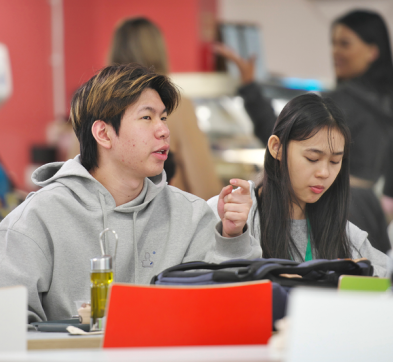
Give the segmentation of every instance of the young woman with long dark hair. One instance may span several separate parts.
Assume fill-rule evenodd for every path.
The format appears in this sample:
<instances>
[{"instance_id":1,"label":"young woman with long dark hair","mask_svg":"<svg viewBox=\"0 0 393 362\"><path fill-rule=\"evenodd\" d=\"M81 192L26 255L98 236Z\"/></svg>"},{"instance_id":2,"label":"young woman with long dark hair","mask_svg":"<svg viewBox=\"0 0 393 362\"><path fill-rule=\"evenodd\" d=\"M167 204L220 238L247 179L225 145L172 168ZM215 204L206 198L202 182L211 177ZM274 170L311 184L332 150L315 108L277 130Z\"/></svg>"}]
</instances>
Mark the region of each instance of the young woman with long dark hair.
<instances>
[{"instance_id":1,"label":"young woman with long dark hair","mask_svg":"<svg viewBox=\"0 0 393 362\"><path fill-rule=\"evenodd\" d=\"M378 13L367 10L354 10L340 17L333 22L331 28L332 53L338 88L327 94L343 111L352 136L350 170L351 199L349 209L349 220L362 229L368 232L368 237L373 246L383 252L387 252L391 247L387 232L387 226L384 214L379 201L374 192L373 188L377 180L384 174L386 179L383 199L387 211L393 212L393 64L388 29L383 19ZM240 71L242 83L239 93L243 97L245 107L253 122L255 134L266 144L272 130L276 118L269 100L262 95L260 86L254 81L254 68L253 59L243 59L225 46L217 44L216 52L235 62Z\"/></svg>"},{"instance_id":2,"label":"young woman with long dark hair","mask_svg":"<svg viewBox=\"0 0 393 362\"><path fill-rule=\"evenodd\" d=\"M332 100L310 93L295 98L288 102L280 114L274 126L273 132L268 141L265 155L263 181L256 187L250 182L253 204L248 220L251 234L261 241L263 258L285 258L300 261L313 259L358 258L365 257L373 263L375 275L386 276L387 256L371 246L366 233L348 221L348 215L350 191L349 180L349 149L351 137L342 113ZM220 204L219 197L214 197L207 202L217 214L232 211ZM231 195L226 196L230 201Z\"/></svg>"}]
</instances>

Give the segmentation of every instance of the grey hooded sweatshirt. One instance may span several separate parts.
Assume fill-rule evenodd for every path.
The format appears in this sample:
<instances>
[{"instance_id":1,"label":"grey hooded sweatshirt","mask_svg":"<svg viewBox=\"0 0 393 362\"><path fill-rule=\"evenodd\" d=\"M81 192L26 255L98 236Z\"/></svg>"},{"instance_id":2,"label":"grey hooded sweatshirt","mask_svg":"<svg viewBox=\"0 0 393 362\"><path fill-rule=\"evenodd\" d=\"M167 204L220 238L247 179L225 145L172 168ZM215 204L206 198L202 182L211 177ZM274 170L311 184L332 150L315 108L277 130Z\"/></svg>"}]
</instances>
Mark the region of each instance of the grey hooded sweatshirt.
<instances>
[{"instance_id":1,"label":"grey hooded sweatshirt","mask_svg":"<svg viewBox=\"0 0 393 362\"><path fill-rule=\"evenodd\" d=\"M226 238L221 235L222 226L204 200L173 187L167 185L165 172L153 178L146 178L142 192L135 200L117 207L112 196L81 164L78 156L72 160L47 164L37 169L32 176L33 181L44 188L29 195L25 201L0 223L0 286L25 285L28 289L29 322L43 320L65 319L76 313L75 300L90 300L90 259L101 255L99 240L99 233L108 227L116 231L119 238L115 263L115 281L127 283L148 284L153 276L171 266L184 262L199 260L218 262L234 258L256 258L261 256L261 249L258 242L246 230L240 237ZM114 249L114 237L107 232L107 252L112 255Z\"/></svg>"}]
</instances>

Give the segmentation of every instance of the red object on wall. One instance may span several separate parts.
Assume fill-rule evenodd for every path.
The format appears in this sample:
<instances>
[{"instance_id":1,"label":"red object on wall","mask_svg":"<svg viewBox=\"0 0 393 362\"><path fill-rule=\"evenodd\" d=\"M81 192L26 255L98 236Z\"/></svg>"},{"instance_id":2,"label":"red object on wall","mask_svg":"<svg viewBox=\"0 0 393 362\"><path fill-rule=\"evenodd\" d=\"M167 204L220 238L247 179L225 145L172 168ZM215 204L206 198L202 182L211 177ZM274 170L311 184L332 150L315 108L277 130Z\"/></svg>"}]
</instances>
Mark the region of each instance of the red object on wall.
<instances>
[{"instance_id":1,"label":"red object on wall","mask_svg":"<svg viewBox=\"0 0 393 362\"><path fill-rule=\"evenodd\" d=\"M183 346L238 345L266 344L271 336L272 326L272 290L271 281L264 281L256 282L214 285L196 287L142 286L115 284L111 287L108 305L106 326L103 342L103 348L146 347Z\"/></svg>"},{"instance_id":2,"label":"red object on wall","mask_svg":"<svg viewBox=\"0 0 393 362\"><path fill-rule=\"evenodd\" d=\"M121 20L127 17L144 16L156 23L163 32L167 45L171 72L190 72L211 70L210 34L203 31L207 24L212 24L216 16L216 0L63 0L66 100L67 108L75 90L98 70L107 64L107 56L114 29ZM0 135L0 158L10 172L19 187L24 187L24 171L29 163L29 150L32 145L45 142L47 125L53 120L53 112L51 52L51 9L49 0L0 0L0 41L8 47L10 55L14 90L12 96L0 109L0 120L2 128Z\"/></svg>"}]
</instances>

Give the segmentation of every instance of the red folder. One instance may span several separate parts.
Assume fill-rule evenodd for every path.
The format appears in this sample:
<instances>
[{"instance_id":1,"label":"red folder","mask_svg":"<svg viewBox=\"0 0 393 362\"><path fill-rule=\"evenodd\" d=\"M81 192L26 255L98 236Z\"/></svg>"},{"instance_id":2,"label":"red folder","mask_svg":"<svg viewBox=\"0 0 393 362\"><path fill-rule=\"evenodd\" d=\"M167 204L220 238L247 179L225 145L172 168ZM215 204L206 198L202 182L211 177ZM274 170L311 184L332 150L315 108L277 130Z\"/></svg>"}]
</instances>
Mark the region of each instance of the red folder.
<instances>
[{"instance_id":1,"label":"red folder","mask_svg":"<svg viewBox=\"0 0 393 362\"><path fill-rule=\"evenodd\" d=\"M259 344L266 344L271 335L272 325L272 287L270 281L258 281L254 282L195 287L163 286L138 286L126 284L113 284L110 291L107 308L107 317L103 343L103 348L170 346L242 345Z\"/></svg>"}]
</instances>

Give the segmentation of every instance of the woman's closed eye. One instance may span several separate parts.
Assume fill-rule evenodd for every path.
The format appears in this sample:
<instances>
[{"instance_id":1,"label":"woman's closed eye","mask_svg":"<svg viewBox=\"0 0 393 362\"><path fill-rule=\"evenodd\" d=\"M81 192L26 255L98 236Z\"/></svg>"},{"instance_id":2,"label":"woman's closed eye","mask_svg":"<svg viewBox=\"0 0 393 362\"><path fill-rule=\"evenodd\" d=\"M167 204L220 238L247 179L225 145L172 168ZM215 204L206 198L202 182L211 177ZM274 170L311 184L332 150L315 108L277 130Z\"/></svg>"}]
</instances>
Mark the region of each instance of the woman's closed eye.
<instances>
[{"instance_id":1,"label":"woman's closed eye","mask_svg":"<svg viewBox=\"0 0 393 362\"><path fill-rule=\"evenodd\" d=\"M318 159L311 159L307 157L305 158L310 162L314 163L320 160ZM331 160L330 163L336 165L340 163L342 161L335 161Z\"/></svg>"},{"instance_id":2,"label":"woman's closed eye","mask_svg":"<svg viewBox=\"0 0 393 362\"><path fill-rule=\"evenodd\" d=\"M310 162L314 163L318 161L318 159L311 159L307 157L305 158Z\"/></svg>"}]
</instances>

